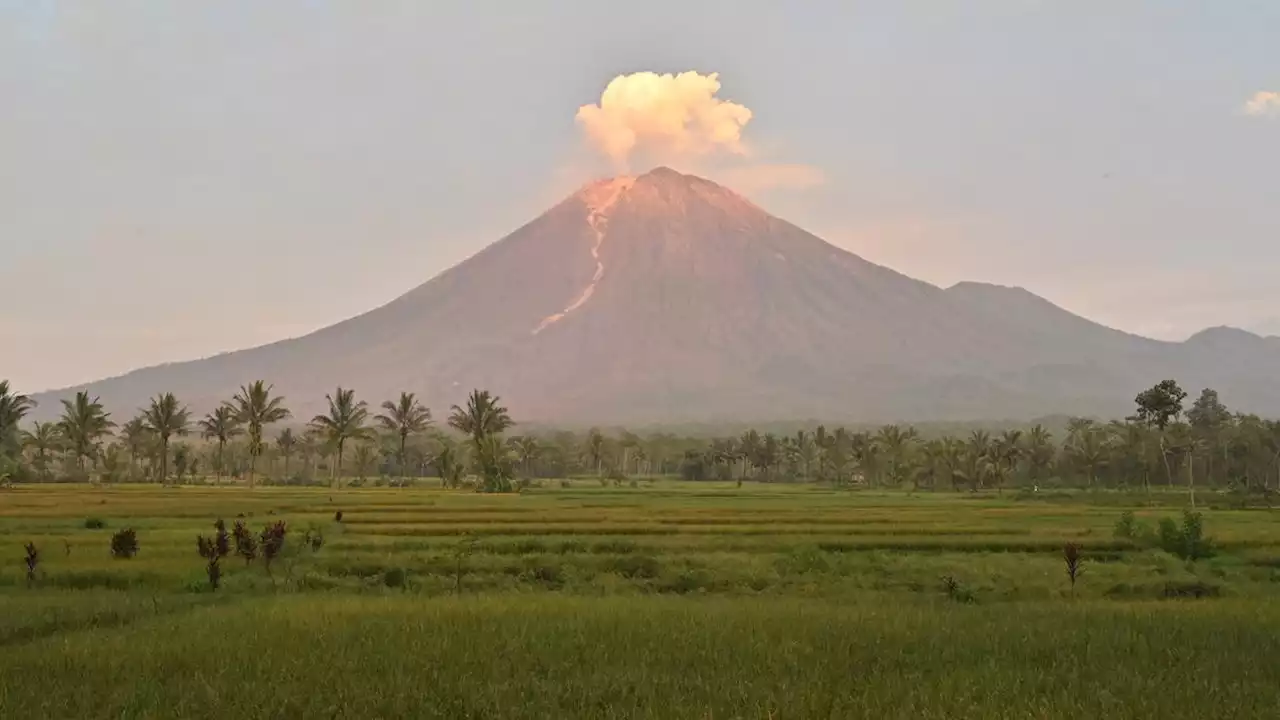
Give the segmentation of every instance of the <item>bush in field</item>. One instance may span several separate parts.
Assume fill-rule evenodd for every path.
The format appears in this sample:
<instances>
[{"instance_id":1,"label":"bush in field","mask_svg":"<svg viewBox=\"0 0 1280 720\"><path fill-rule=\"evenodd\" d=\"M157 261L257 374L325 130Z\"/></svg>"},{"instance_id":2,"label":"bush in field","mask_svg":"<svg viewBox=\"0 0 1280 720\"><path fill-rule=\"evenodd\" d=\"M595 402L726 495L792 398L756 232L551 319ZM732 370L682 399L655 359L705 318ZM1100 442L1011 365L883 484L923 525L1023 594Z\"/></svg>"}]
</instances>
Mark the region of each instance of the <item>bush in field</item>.
<instances>
[{"instance_id":1,"label":"bush in field","mask_svg":"<svg viewBox=\"0 0 1280 720\"><path fill-rule=\"evenodd\" d=\"M27 542L25 545L25 553L26 575L28 584L34 583L37 568L39 561L39 553L33 542Z\"/></svg>"},{"instance_id":2,"label":"bush in field","mask_svg":"<svg viewBox=\"0 0 1280 720\"><path fill-rule=\"evenodd\" d=\"M233 529L233 537L235 545L236 554L243 558L247 565L256 559L258 555L258 545L257 541L245 525L243 521L238 520Z\"/></svg>"},{"instance_id":3,"label":"bush in field","mask_svg":"<svg viewBox=\"0 0 1280 720\"><path fill-rule=\"evenodd\" d=\"M207 560L206 570L211 590L215 591L219 588L221 574L220 559L230 553L230 541L224 521L219 518L215 523L215 534L211 539L198 535L197 542L199 555Z\"/></svg>"},{"instance_id":4,"label":"bush in field","mask_svg":"<svg viewBox=\"0 0 1280 720\"><path fill-rule=\"evenodd\" d=\"M1135 514L1131 511L1125 511L1117 521L1114 527L1113 536L1118 539L1128 539L1135 540L1140 539L1147 535L1149 529L1142 523L1137 520Z\"/></svg>"},{"instance_id":5,"label":"bush in field","mask_svg":"<svg viewBox=\"0 0 1280 720\"><path fill-rule=\"evenodd\" d=\"M1160 521L1158 535L1159 546L1164 550L1185 560L1192 561L1211 557L1214 553L1211 540L1204 537L1202 515L1196 512L1184 511L1183 520L1181 527L1171 518L1165 518Z\"/></svg>"},{"instance_id":6,"label":"bush in field","mask_svg":"<svg viewBox=\"0 0 1280 720\"><path fill-rule=\"evenodd\" d=\"M138 543L135 531L131 528L125 528L112 535L110 546L112 557L119 559L129 559L135 556L138 551Z\"/></svg>"},{"instance_id":7,"label":"bush in field","mask_svg":"<svg viewBox=\"0 0 1280 720\"><path fill-rule=\"evenodd\" d=\"M971 604L976 602L976 597L972 591L952 576L948 575L942 578L943 590L950 600L963 604Z\"/></svg>"},{"instance_id":8,"label":"bush in field","mask_svg":"<svg viewBox=\"0 0 1280 720\"><path fill-rule=\"evenodd\" d=\"M106 521L100 518L93 517L85 520L83 525L85 529L105 529L107 525Z\"/></svg>"},{"instance_id":9,"label":"bush in field","mask_svg":"<svg viewBox=\"0 0 1280 720\"><path fill-rule=\"evenodd\" d=\"M283 549L287 531L287 524L282 520L264 528L260 536L261 553L266 571L270 574L271 564L280 554Z\"/></svg>"}]
</instances>

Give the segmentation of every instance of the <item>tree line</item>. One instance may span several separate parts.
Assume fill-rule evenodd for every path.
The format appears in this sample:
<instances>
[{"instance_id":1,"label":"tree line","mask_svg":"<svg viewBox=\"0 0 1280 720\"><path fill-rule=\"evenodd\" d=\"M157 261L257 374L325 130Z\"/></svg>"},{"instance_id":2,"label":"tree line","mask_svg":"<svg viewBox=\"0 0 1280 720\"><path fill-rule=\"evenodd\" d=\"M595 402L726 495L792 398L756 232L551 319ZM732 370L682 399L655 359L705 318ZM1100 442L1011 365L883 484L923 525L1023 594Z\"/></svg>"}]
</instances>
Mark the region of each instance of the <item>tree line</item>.
<instances>
[{"instance_id":1,"label":"tree line","mask_svg":"<svg viewBox=\"0 0 1280 720\"><path fill-rule=\"evenodd\" d=\"M867 432L821 426L783 436L749 430L735 437L697 438L658 432L642 437L626 430L552 431L506 437L514 422L500 400L486 391L474 390L464 406L453 406L444 427L436 427L430 410L407 392L373 410L343 387L326 396L329 412L313 417L300 432L288 425L268 436L268 430L293 419L283 400L265 382L250 383L208 415L196 419L171 392L157 396L133 418L118 426L97 400L84 393L64 402L61 420L18 428L32 402L0 382L0 472L18 480L91 479L174 482L211 476L216 484L229 476L253 485L264 472L276 482L313 482L326 473L331 484L362 483L369 477L394 484L425 476L440 477L448 487L471 483L488 490L509 490L518 479L587 477L619 481L629 477L680 476L689 480L819 482L837 486L969 490L1033 487L1049 483L1094 487L1211 486L1261 490L1280 489L1280 422L1229 411L1213 389L1205 389L1188 408L1186 391L1168 379L1135 396L1135 414L1122 420L1070 419L1060 439L1042 425L926 439L911 425L890 424ZM194 445L185 439L194 434L204 442Z\"/></svg>"}]
</instances>

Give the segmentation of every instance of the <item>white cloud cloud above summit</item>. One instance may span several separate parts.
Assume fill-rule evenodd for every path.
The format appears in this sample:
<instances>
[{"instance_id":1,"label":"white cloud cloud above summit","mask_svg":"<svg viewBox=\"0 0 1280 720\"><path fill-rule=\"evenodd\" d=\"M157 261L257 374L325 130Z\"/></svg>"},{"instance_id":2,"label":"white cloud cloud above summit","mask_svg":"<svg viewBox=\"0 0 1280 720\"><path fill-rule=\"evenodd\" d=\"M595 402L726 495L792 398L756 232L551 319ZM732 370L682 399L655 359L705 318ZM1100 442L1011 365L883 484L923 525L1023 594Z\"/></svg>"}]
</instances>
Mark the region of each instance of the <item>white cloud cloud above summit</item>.
<instances>
[{"instance_id":1,"label":"white cloud cloud above summit","mask_svg":"<svg viewBox=\"0 0 1280 720\"><path fill-rule=\"evenodd\" d=\"M1267 118L1280 118L1280 92L1274 91L1258 91L1244 104L1243 110L1246 115Z\"/></svg>"}]
</instances>

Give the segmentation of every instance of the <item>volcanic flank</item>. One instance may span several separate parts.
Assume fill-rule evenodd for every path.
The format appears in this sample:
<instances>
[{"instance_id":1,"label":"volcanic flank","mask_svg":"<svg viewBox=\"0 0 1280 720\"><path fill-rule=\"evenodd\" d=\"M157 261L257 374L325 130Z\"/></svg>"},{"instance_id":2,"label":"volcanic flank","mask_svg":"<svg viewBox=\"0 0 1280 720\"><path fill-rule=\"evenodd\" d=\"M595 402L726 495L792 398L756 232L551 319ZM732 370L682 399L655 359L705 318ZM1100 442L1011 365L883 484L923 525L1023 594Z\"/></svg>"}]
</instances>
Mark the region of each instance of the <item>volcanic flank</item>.
<instances>
[{"instance_id":1,"label":"volcanic flank","mask_svg":"<svg viewBox=\"0 0 1280 720\"><path fill-rule=\"evenodd\" d=\"M231 396L240 385L260 378L273 383L299 418L319 412L325 393L342 384L373 403L412 390L435 409L459 402L472 387L501 394L518 419L572 424L739 420L908 420L1023 417L1052 413L1122 414L1137 390L1167 376L1193 387L1214 386L1234 408L1280 413L1280 339L1208 331L1184 343L1159 342L1108 329L1065 311L1023 290L967 282L944 290L865 261L761 210L738 194L707 180L660 167L646 174L595 182L472 258L381 308L298 339L200 360L145 369L87 386L111 410L128 414L157 392L172 391L200 413ZM57 401L80 388L37 395L42 413L56 413Z\"/></svg>"}]
</instances>

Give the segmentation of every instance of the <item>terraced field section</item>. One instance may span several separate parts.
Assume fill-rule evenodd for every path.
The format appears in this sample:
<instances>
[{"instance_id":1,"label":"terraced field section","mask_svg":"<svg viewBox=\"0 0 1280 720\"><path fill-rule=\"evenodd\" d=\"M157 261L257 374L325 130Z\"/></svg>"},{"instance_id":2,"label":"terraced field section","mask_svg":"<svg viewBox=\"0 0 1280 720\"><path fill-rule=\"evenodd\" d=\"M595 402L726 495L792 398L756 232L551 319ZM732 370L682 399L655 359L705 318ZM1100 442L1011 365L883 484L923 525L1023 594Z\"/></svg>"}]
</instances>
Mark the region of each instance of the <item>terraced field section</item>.
<instances>
[{"instance_id":1,"label":"terraced field section","mask_svg":"<svg viewBox=\"0 0 1280 720\"><path fill-rule=\"evenodd\" d=\"M250 717L913 717L1272 717L1280 699L1280 515L1266 508L1234 509L1224 495L1199 498L1209 556L1187 560L1160 543L1159 520L1183 521L1184 495L1053 494L995 495L846 492L804 485L640 483L635 487L576 482L497 496L429 489L322 490L276 488L25 486L0 493L0 652L0 704L6 717ZM195 538L212 536L217 517L255 534L283 519L288 529L284 547L270 565L231 554L221 560L220 588L213 592ZM110 556L111 536L127 527L135 530L139 552L128 560ZM1073 588L1062 556L1068 542L1081 548L1084 569ZM23 550L28 541L39 550L36 572L28 579ZM1126 511L1136 531L1115 533Z\"/></svg>"}]
</instances>

